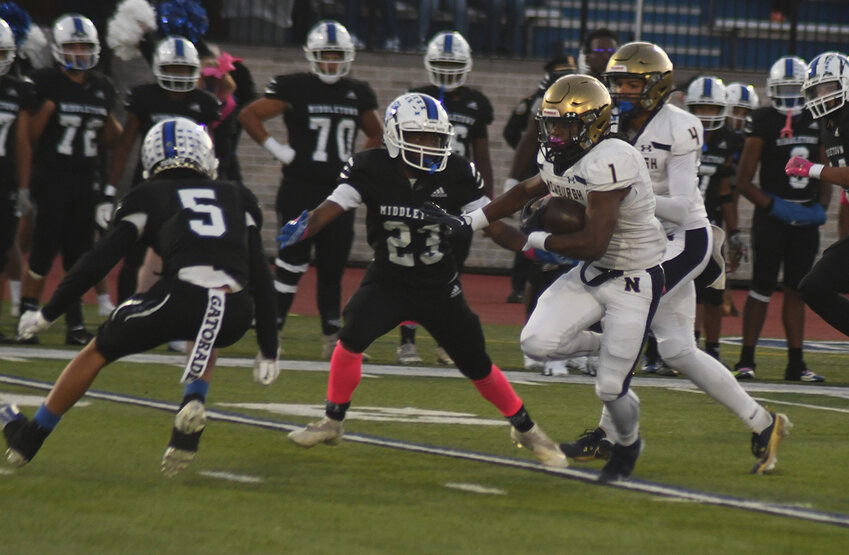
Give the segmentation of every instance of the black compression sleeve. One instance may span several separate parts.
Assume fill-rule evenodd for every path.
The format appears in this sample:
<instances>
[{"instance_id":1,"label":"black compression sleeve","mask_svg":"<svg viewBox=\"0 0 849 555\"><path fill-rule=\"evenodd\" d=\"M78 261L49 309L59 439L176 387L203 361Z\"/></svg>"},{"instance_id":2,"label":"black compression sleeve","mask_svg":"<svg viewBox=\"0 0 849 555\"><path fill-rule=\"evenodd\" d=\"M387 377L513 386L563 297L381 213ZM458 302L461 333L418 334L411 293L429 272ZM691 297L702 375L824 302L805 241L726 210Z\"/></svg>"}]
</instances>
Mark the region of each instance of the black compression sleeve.
<instances>
[{"instance_id":1,"label":"black compression sleeve","mask_svg":"<svg viewBox=\"0 0 849 555\"><path fill-rule=\"evenodd\" d=\"M250 277L250 287L255 305L255 315L257 339L263 358L268 359L276 359L278 348L278 338L276 324L276 306L275 295L271 273L263 251L261 235L256 227L250 227L248 231L249 235Z\"/></svg>"}]
</instances>

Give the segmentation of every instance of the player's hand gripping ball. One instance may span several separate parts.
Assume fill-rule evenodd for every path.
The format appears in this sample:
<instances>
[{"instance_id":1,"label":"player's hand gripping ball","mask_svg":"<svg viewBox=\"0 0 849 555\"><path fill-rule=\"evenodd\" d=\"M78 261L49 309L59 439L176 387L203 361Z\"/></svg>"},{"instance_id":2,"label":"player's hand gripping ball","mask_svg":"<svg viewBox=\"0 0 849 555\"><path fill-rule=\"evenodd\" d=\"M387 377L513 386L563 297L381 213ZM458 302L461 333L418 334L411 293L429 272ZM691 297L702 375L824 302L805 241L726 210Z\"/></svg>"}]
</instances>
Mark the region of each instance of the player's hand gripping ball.
<instances>
[{"instance_id":1,"label":"player's hand gripping ball","mask_svg":"<svg viewBox=\"0 0 849 555\"><path fill-rule=\"evenodd\" d=\"M564 234L579 231L585 226L585 207L578 202L567 198L548 195L530 202L522 210L521 225L522 231L526 233L542 230L555 234Z\"/></svg>"}]
</instances>

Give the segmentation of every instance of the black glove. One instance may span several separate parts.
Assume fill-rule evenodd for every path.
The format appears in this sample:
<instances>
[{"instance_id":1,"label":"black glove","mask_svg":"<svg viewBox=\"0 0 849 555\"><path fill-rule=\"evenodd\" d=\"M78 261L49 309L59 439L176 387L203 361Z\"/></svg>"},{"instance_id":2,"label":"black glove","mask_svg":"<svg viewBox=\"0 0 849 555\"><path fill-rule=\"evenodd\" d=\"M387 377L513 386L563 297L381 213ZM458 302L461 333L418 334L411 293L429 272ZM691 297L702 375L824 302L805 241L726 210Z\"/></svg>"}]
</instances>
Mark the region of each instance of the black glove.
<instances>
[{"instance_id":1,"label":"black glove","mask_svg":"<svg viewBox=\"0 0 849 555\"><path fill-rule=\"evenodd\" d=\"M520 217L520 230L527 235L534 231L538 231L543 230L542 219L551 195L547 194L528 201L522 209Z\"/></svg>"},{"instance_id":2,"label":"black glove","mask_svg":"<svg viewBox=\"0 0 849 555\"><path fill-rule=\"evenodd\" d=\"M448 237L461 237L470 236L473 231L471 227L471 219L467 216L456 216L449 213L435 203L429 201L424 203L421 209L423 213L425 221L442 225L444 234Z\"/></svg>"}]
</instances>

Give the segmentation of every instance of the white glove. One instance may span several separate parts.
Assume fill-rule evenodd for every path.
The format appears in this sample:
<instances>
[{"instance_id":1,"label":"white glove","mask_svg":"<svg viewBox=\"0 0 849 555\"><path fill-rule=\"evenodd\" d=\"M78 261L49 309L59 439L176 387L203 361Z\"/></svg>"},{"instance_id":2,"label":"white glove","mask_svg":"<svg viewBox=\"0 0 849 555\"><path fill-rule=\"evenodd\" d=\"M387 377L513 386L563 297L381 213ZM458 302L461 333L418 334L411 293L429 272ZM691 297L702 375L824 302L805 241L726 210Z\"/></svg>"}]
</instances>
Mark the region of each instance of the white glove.
<instances>
[{"instance_id":1,"label":"white glove","mask_svg":"<svg viewBox=\"0 0 849 555\"><path fill-rule=\"evenodd\" d=\"M27 188L23 189L18 189L16 205L16 212L19 217L23 216L29 211L32 206L30 195L30 190Z\"/></svg>"},{"instance_id":2,"label":"white glove","mask_svg":"<svg viewBox=\"0 0 849 555\"><path fill-rule=\"evenodd\" d=\"M17 329L18 339L30 339L35 335L49 328L52 323L45 319L41 311L30 310L25 312L20 318Z\"/></svg>"},{"instance_id":3,"label":"white glove","mask_svg":"<svg viewBox=\"0 0 849 555\"><path fill-rule=\"evenodd\" d=\"M253 374L254 380L264 385L270 385L278 378L280 371L276 359L264 359L260 353L258 353L253 364Z\"/></svg>"},{"instance_id":4,"label":"white glove","mask_svg":"<svg viewBox=\"0 0 849 555\"><path fill-rule=\"evenodd\" d=\"M115 202L106 200L97 205L95 211L95 221L96 225L99 229L104 231L109 228L115 208Z\"/></svg>"},{"instance_id":5,"label":"white glove","mask_svg":"<svg viewBox=\"0 0 849 555\"><path fill-rule=\"evenodd\" d=\"M262 145L262 146L276 158L285 165L289 165L294 160L296 153L288 144L282 144L272 137L269 136Z\"/></svg>"}]
</instances>

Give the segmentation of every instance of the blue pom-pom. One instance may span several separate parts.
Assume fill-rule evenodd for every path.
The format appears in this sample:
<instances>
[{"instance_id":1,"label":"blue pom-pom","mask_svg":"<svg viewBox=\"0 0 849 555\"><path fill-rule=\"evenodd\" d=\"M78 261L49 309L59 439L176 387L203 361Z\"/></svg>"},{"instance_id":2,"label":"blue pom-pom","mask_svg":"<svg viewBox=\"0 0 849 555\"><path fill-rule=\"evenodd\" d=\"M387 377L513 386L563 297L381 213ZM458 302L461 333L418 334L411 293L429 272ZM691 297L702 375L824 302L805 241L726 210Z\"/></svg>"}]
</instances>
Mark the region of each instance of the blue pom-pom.
<instances>
[{"instance_id":1,"label":"blue pom-pom","mask_svg":"<svg viewBox=\"0 0 849 555\"><path fill-rule=\"evenodd\" d=\"M9 25L15 37L16 46L20 47L28 36L31 24L31 19L29 13L20 7L14 2L2 2L0 5L0 18L4 19Z\"/></svg>"},{"instance_id":2,"label":"blue pom-pom","mask_svg":"<svg viewBox=\"0 0 849 555\"><path fill-rule=\"evenodd\" d=\"M172 0L160 3L156 8L158 29L167 35L180 35L195 43L205 34L208 28L207 11L196 0Z\"/></svg>"}]
</instances>

